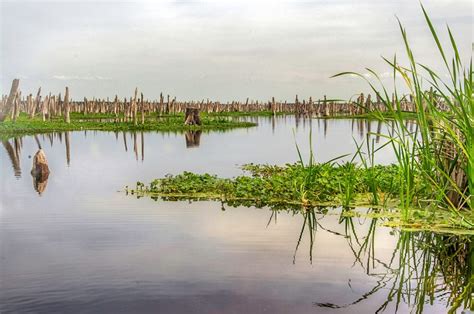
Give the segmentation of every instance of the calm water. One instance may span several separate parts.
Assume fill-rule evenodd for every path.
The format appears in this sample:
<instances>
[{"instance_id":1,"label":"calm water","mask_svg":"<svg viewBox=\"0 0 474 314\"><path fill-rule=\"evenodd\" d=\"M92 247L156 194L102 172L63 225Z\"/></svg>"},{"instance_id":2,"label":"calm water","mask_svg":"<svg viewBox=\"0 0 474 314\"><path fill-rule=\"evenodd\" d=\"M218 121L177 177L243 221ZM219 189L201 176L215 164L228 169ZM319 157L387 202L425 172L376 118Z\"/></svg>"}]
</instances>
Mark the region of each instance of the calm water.
<instances>
[{"instance_id":1,"label":"calm water","mask_svg":"<svg viewBox=\"0 0 474 314\"><path fill-rule=\"evenodd\" d=\"M249 162L279 164L296 161L295 139L306 153L309 149L309 129L313 134L313 147L320 162L354 151L355 141L365 139L366 130L386 132L386 127L375 122L343 120L313 121L281 117L258 119L259 127L224 132L176 134L150 133L74 132L59 134L39 135L37 139L47 155L51 172L47 181L34 184L30 173L32 157L39 146L33 136L4 142L1 151L0 290L0 312L71 313L141 313L145 312L185 313L369 313L377 310L407 312L423 305L427 313L445 313L452 291L461 291L472 272L473 247L468 236L450 237L428 233L408 233L380 226L374 219L339 218L340 209L298 212L251 208L224 208L217 202L167 202L133 198L120 191L127 185L133 186L137 180L146 182L169 173L176 174L185 170L231 176L241 174L239 166ZM388 149L377 155L377 162L389 163L395 160ZM441 248L435 244L448 240L451 245ZM450 262L439 262L457 252ZM384 140L372 136L379 146Z\"/></svg>"}]
</instances>

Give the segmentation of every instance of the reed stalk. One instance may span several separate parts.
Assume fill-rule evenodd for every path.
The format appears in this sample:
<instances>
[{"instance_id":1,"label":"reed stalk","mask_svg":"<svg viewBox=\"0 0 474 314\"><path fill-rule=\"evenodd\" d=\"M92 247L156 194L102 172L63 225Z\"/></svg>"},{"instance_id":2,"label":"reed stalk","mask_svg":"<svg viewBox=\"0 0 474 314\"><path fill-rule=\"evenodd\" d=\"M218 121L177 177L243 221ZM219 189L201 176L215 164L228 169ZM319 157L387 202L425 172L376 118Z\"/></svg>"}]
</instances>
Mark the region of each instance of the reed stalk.
<instances>
[{"instance_id":1,"label":"reed stalk","mask_svg":"<svg viewBox=\"0 0 474 314\"><path fill-rule=\"evenodd\" d=\"M390 97L389 92L377 73L371 69L367 69L375 78L375 82L360 73L352 72L337 73L334 77L351 74L356 75L364 79L393 118L393 128L388 134L382 135L388 138L399 163L401 173L400 188L400 206L407 218L410 208L422 201L417 195L416 174L420 174L422 180L428 184L423 198L433 206L446 208L458 213L461 217L464 210L474 211L474 199L472 195L474 188L474 117L472 56L467 67L463 65L454 37L449 27L447 27L452 55L449 59L425 8L421 5L424 18L433 38L437 50L448 74L449 80L444 82L441 75L428 66L418 62L415 58L405 29L399 19L399 26L409 63L406 67L398 63L396 56L391 60L383 58L393 73L394 95ZM411 132L405 123L404 108L405 97L398 92L395 77L401 77L410 94L415 114L416 130ZM472 226L473 222L466 222ZM381 120L385 118L380 114Z\"/></svg>"}]
</instances>

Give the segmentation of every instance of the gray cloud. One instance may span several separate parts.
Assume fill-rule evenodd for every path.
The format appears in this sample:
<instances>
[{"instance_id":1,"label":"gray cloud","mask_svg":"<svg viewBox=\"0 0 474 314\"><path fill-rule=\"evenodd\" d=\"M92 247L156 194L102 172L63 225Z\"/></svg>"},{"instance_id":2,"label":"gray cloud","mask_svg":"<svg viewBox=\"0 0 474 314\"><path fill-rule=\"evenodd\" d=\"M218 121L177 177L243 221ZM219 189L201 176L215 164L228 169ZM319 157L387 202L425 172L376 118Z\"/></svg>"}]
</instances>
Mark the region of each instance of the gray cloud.
<instances>
[{"instance_id":1,"label":"gray cloud","mask_svg":"<svg viewBox=\"0 0 474 314\"><path fill-rule=\"evenodd\" d=\"M108 77L96 76L84 76L66 75L53 75L52 79L68 81L77 80L93 81L98 80L110 80L112 79Z\"/></svg>"},{"instance_id":2,"label":"gray cloud","mask_svg":"<svg viewBox=\"0 0 474 314\"><path fill-rule=\"evenodd\" d=\"M7 90L13 78L23 74L26 78L21 81L22 89L28 92L42 86L45 91L60 92L67 83L75 96L102 97L116 95L129 96L137 85L149 98L156 98L161 91L175 95L181 99L194 99L211 98L224 100L252 98L265 100L274 95L277 99L293 99L294 95L319 97L324 94L339 98L348 97L356 92L367 89L364 82L354 79L329 79L333 74L343 71L358 71L365 73L365 66L373 67L378 74L389 71L380 57L397 55L402 62L404 50L395 16L396 14L407 28L417 58L441 70L440 62L417 1L338 0L334 1L187 1L162 2L142 1L129 2L97 1L76 2L10 1L3 0L0 7L1 27L0 63L2 75L0 81L1 90ZM456 36L464 59L471 56L472 28L472 3L468 0L432 0L424 2L437 28L444 31L446 22L450 24ZM442 40L447 42L447 37L443 35Z\"/></svg>"}]
</instances>

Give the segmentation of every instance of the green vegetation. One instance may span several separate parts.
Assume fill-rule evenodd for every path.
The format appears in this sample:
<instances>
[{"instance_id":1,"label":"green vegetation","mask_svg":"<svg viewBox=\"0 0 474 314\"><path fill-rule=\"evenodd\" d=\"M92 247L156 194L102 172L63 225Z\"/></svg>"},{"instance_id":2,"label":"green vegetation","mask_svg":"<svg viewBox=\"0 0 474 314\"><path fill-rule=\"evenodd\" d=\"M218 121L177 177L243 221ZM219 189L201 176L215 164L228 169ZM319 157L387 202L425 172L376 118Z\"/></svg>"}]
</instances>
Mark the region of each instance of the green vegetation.
<instances>
[{"instance_id":1,"label":"green vegetation","mask_svg":"<svg viewBox=\"0 0 474 314\"><path fill-rule=\"evenodd\" d=\"M201 112L200 115L203 118L235 117L250 117L271 116L294 115L290 112L275 112L275 115L272 111L266 110L268 111L233 111L211 112ZM87 114L76 112L72 112L70 115L71 119L104 119L108 118L112 119L117 118L124 118L124 113L118 113L117 116L112 113L87 113ZM146 113L146 119L167 118L180 117L184 117L184 113L157 114L159 113Z\"/></svg>"},{"instance_id":2,"label":"green vegetation","mask_svg":"<svg viewBox=\"0 0 474 314\"><path fill-rule=\"evenodd\" d=\"M230 118L220 117L202 117L202 125L198 126L194 125L190 126L184 124L184 115L172 115L161 118L147 118L144 124L138 123L136 126L133 121L126 122L122 119L116 122L114 117L109 114L93 114L89 115L77 114L71 114L71 123L65 123L62 118L53 118L48 121L43 121L39 118L30 119L25 115L20 115L16 122L8 120L0 124L0 138L7 139L15 136L22 135L62 131L85 130L118 131L165 131L210 130L225 130L234 128L251 127L257 125L254 123L237 121Z\"/></svg>"},{"instance_id":3,"label":"green vegetation","mask_svg":"<svg viewBox=\"0 0 474 314\"><path fill-rule=\"evenodd\" d=\"M413 206L419 204L420 194L426 197L426 209L434 210L438 208L447 209L469 228L473 227L474 200L472 196L474 189L474 114L472 57L467 68L463 66L455 40L449 27L447 28L453 56L450 61L428 16L422 5L423 13L449 78L448 83L442 79L443 75L435 72L429 67L416 61L408 40L407 34L401 23L399 23L409 62L408 66L398 65L396 55L392 60L384 59L393 72L394 82L393 81L394 96L390 97L385 86L374 70L367 69L376 78L379 88L365 76L357 73L348 72L335 75L355 74L367 81L372 89L381 99L392 118L393 130L386 137L390 142L398 160L399 170L398 182L399 190L398 194L403 221L409 220ZM415 132L410 131L404 122L405 115L401 106L404 96L399 95L395 81L396 76L401 77L409 91L415 106L415 120L417 127ZM425 182L424 189L420 191L417 185L419 181ZM386 120L386 114L379 114L381 121Z\"/></svg>"},{"instance_id":4,"label":"green vegetation","mask_svg":"<svg viewBox=\"0 0 474 314\"><path fill-rule=\"evenodd\" d=\"M387 138L398 160L397 165L384 167L374 165L375 144L366 142L368 154L361 153L361 143L353 157L359 156L362 162L358 165L353 162L338 165L333 160L323 164L316 164L311 150L308 164L305 165L298 147L299 164L283 166L245 166L252 176L240 176L234 179L222 179L212 176L187 173L153 181L149 186L138 183L136 192L160 196L174 197L218 199L226 202L247 200L253 206L277 204L298 205L304 208L320 205L339 205L343 206L366 205L397 209L398 225L426 228L427 222L443 226L449 225L467 229L474 229L474 199L472 195L474 188L474 116L472 59L468 68L463 67L455 41L449 28L448 32L454 57L449 61L428 15L422 6L425 18L450 77L450 83L445 82L430 68L415 61L405 30L400 22L400 27L410 64L406 67L398 64L396 57L392 61L384 59L393 71L395 95L390 95L375 71L368 69L380 85L380 90L362 74L346 72L337 75L355 74L366 80L385 106L387 113L373 111L369 115L382 121L391 120L393 127L388 134L377 134ZM405 97L399 95L395 81L396 76L403 77L415 106L415 113L408 114L401 108ZM415 120L416 130L412 132L404 121L408 117Z\"/></svg>"},{"instance_id":5,"label":"green vegetation","mask_svg":"<svg viewBox=\"0 0 474 314\"><path fill-rule=\"evenodd\" d=\"M429 67L416 61L405 30L400 22L400 27L409 61L409 66L398 65L396 56L392 60L384 59L393 71L395 95L392 99L375 71L368 69L380 85L379 89L364 76L357 73L347 72L336 75L355 74L367 81L372 89L379 96L393 118L394 130L387 136L397 157L400 171L399 181L400 191L400 206L405 216L409 215L409 208L416 203L418 193L415 180L420 179L426 182L426 190L422 194L432 196L432 202L443 208L449 209L461 216L467 210L474 213L474 199L472 195L474 188L474 115L472 58L467 68L463 66L454 38L448 26L448 31L453 57L449 60L429 17L424 8L422 7L425 18L449 77L449 82L442 81L442 75L435 72ZM404 114L401 108L402 97L398 94L395 79L398 75L403 79L415 103L417 131L411 132L403 122ZM385 115L379 115L383 121Z\"/></svg>"},{"instance_id":6,"label":"green vegetation","mask_svg":"<svg viewBox=\"0 0 474 314\"><path fill-rule=\"evenodd\" d=\"M311 170L299 164L290 164L283 167L273 166L245 165L244 169L250 172L251 176L242 175L232 179L226 178L221 178L207 174L200 175L187 172L174 176L170 176L152 181L148 186L138 182L136 191L153 195L183 197L194 197L212 199L218 199L223 201L242 200L251 200L256 204L266 205L271 204L296 204L309 207L323 205L341 205L345 202L349 205L361 204L372 205L374 200L369 192L370 187L371 171L375 172L379 189L377 193L380 199L387 201L394 189L392 183L398 174L397 166L378 166L368 171L348 163L339 166L328 164L315 164ZM350 200L347 199L346 188L348 179L346 174L349 168L354 172L354 180L351 185L353 189ZM308 175L312 175L314 179L308 179Z\"/></svg>"},{"instance_id":7,"label":"green vegetation","mask_svg":"<svg viewBox=\"0 0 474 314\"><path fill-rule=\"evenodd\" d=\"M251 111L247 112L243 111L242 112L238 111L221 112L209 113L202 113L204 117L205 116L207 115L210 117L264 117L279 116L290 115L294 115L294 113L288 112L275 112L275 113L269 110L267 111Z\"/></svg>"},{"instance_id":8,"label":"green vegetation","mask_svg":"<svg viewBox=\"0 0 474 314\"><path fill-rule=\"evenodd\" d=\"M318 117L318 119L355 119L376 120L381 121L392 120L396 119L401 118L405 120L415 120L417 116L416 112L401 111L399 115L394 114L394 112L383 112L375 110L361 114L353 115L343 115L345 114L340 115L325 117Z\"/></svg>"},{"instance_id":9,"label":"green vegetation","mask_svg":"<svg viewBox=\"0 0 474 314\"><path fill-rule=\"evenodd\" d=\"M157 199L172 200L217 200L229 206L252 206L259 207L268 206L274 209L289 208L306 211L316 207L331 207L342 206L346 208L342 216L365 216L373 218L382 218L385 225L420 230L433 230L443 232L463 232L473 229L467 218L474 220L474 217L460 217L448 211L440 210L433 206L424 206L430 202L420 195L417 200L423 207L410 208L409 215L405 216L397 209L400 190L397 184L401 175L399 167L395 165L365 168L349 162L340 165L335 163L314 164L310 167L299 163L282 166L256 165L250 164L242 168L251 175L244 175L233 178L221 178L207 174L195 174L188 172L155 180L147 185L138 181L134 189L127 188L127 193L140 197L147 196ZM360 211L348 209L354 206L372 207L374 210L364 215ZM414 180L418 191L425 191L426 185L422 180Z\"/></svg>"}]
</instances>

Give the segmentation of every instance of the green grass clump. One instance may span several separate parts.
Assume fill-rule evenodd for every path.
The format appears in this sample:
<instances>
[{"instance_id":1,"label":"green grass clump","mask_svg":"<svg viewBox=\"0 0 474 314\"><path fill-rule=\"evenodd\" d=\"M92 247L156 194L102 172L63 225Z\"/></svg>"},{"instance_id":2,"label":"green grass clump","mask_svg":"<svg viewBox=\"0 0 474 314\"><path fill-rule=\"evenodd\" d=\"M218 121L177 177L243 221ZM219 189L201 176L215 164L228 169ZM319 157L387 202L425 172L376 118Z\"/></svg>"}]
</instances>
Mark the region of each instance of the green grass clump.
<instances>
[{"instance_id":1,"label":"green grass clump","mask_svg":"<svg viewBox=\"0 0 474 314\"><path fill-rule=\"evenodd\" d=\"M378 187L377 193L380 199L384 199L388 196L395 196L392 182L396 180L399 172L397 166L377 166L370 170L378 173L375 177L365 169L349 163L339 165L327 163L323 164L313 164L311 171L314 178L308 186L308 167L299 163L282 166L257 165L249 164L242 168L251 175L244 175L233 178L221 178L207 174L196 174L188 172L173 176L169 175L164 178L154 180L148 185L139 182L134 192L167 197L195 198L216 199L224 201L241 200L252 200L253 205L282 204L297 204L305 206L313 206L325 204L341 205L372 204L372 198L368 196L374 179ZM340 187L345 185L347 167L353 168L354 174L352 199L345 203L345 189Z\"/></svg>"},{"instance_id":2,"label":"green grass clump","mask_svg":"<svg viewBox=\"0 0 474 314\"><path fill-rule=\"evenodd\" d=\"M347 115L343 114L339 115L324 117L319 117L316 119L355 119L374 120L381 121L392 120L400 117L406 120L412 120L416 118L416 113L406 111L402 111L400 116L395 115L393 112L377 111L379 110L372 109L372 111L360 114L354 115Z\"/></svg>"},{"instance_id":3,"label":"green grass clump","mask_svg":"<svg viewBox=\"0 0 474 314\"><path fill-rule=\"evenodd\" d=\"M295 113L287 112L275 112L268 110L264 111L251 111L247 112L243 111L235 111L221 112L217 112L203 113L203 115L207 115L210 117L270 117L275 115L278 116L288 115L292 115Z\"/></svg>"},{"instance_id":4,"label":"green grass clump","mask_svg":"<svg viewBox=\"0 0 474 314\"><path fill-rule=\"evenodd\" d=\"M71 123L64 122L62 118L56 117L44 122L41 118L36 118L30 119L25 115L21 115L15 122L8 120L0 124L0 138L5 139L20 135L63 131L86 130L115 131L165 131L210 130L226 130L234 128L243 128L255 126L255 123L237 121L223 117L202 117L202 125L198 126L192 126L184 125L184 115L173 115L161 118L146 119L144 124L138 123L136 126L133 121L123 122L115 122L113 118L106 114L94 114L90 115L76 114L71 115ZM100 119L107 119L105 122Z\"/></svg>"},{"instance_id":5,"label":"green grass clump","mask_svg":"<svg viewBox=\"0 0 474 314\"><path fill-rule=\"evenodd\" d=\"M384 58L393 73L393 83L394 95L390 95L381 79L374 70L367 69L376 79L376 84L360 73L347 72L336 75L355 74L367 81L372 89L383 102L387 111L392 117L393 129L387 137L398 160L400 174L398 183L399 189L400 205L406 218L410 215L409 210L416 204L419 192L415 181L418 176L427 184L423 193L435 206L450 210L462 219L467 217L466 211L474 213L474 118L473 77L472 56L467 67L463 65L454 37L449 27L447 28L450 44L451 58L448 57L448 50L442 45L437 33L426 11L422 5L423 14L434 41L437 50L445 67L448 79L444 80L444 74L437 73L428 66L417 61L411 48L406 31L399 21L399 25L409 61L409 65L400 65L395 57L391 60ZM401 105L406 96L399 94L395 80L396 76L403 79L415 106L415 114L414 118L417 128L413 133L404 122L405 115ZM474 221L466 221L469 225L474 226ZM380 118L386 119L381 113Z\"/></svg>"},{"instance_id":6,"label":"green grass clump","mask_svg":"<svg viewBox=\"0 0 474 314\"><path fill-rule=\"evenodd\" d=\"M427 206L422 191L426 190L426 184L423 180L415 179L416 191L420 191L417 201L420 206L410 208L408 217L400 207L399 182L401 174L399 166L395 165L382 166L378 164L367 169L363 164L341 163L314 163L310 166L299 163L278 166L249 164L242 167L249 174L230 178L221 178L214 175L186 172L176 175L168 175L163 178L156 179L147 185L138 181L134 189L125 188L127 193L139 197L147 196L156 200L161 199L168 201L183 200L216 200L231 206L247 206L262 207L267 206L275 210L282 209L291 209L304 212L316 207L336 207L343 206L344 210L342 216L363 216L371 218L381 218L386 226L417 230L430 230L438 232L471 232L472 227L462 218L449 211ZM352 211L350 207L369 207L373 209L369 214L362 214L358 211ZM465 217L473 219L473 215Z\"/></svg>"}]
</instances>

